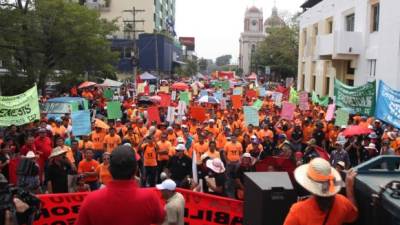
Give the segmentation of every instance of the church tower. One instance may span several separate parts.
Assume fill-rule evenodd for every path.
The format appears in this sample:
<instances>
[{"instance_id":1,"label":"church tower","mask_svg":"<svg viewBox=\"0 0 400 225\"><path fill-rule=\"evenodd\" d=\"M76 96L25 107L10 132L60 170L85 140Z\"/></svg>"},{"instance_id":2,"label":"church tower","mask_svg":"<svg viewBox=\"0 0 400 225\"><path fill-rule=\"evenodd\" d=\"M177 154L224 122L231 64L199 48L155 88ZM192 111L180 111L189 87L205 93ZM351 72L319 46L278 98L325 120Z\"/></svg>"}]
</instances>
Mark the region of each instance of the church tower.
<instances>
[{"instance_id":1,"label":"church tower","mask_svg":"<svg viewBox=\"0 0 400 225\"><path fill-rule=\"evenodd\" d=\"M244 22L244 30L241 34L240 40L240 46L239 65L242 70L244 75L248 75L252 72L257 72L255 71L251 71L251 66L254 54L259 43L263 41L265 37L263 22L263 14L262 9L258 8L254 6L247 9L245 13Z\"/></svg>"}]
</instances>

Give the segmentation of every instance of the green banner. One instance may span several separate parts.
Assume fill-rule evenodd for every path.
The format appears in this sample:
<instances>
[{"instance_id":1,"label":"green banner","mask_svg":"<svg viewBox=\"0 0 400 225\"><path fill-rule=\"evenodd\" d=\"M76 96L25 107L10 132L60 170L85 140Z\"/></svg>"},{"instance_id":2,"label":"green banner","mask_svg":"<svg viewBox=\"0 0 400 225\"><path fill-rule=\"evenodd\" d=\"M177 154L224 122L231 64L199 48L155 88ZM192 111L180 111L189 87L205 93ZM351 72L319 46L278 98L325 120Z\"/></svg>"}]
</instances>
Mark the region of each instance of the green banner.
<instances>
[{"instance_id":1,"label":"green banner","mask_svg":"<svg viewBox=\"0 0 400 225\"><path fill-rule=\"evenodd\" d=\"M346 112L348 111L342 109L338 109L338 111L337 109L335 113L336 115L335 122L335 126L339 126L339 127L343 126L347 126L348 124L349 116L349 112Z\"/></svg>"},{"instance_id":2,"label":"green banner","mask_svg":"<svg viewBox=\"0 0 400 225\"><path fill-rule=\"evenodd\" d=\"M21 94L13 96L0 96L0 126L4 126L17 125L17 126L29 123L40 119L40 114L38 98L38 94L36 84L34 87Z\"/></svg>"},{"instance_id":3,"label":"green banner","mask_svg":"<svg viewBox=\"0 0 400 225\"><path fill-rule=\"evenodd\" d=\"M107 102L107 118L110 119L121 119L122 117L121 103L117 101L110 101L112 102Z\"/></svg>"},{"instance_id":4,"label":"green banner","mask_svg":"<svg viewBox=\"0 0 400 225\"><path fill-rule=\"evenodd\" d=\"M189 96L189 92L180 92L179 99L181 101L183 101L187 104L185 105L189 105L190 100Z\"/></svg>"},{"instance_id":5,"label":"green banner","mask_svg":"<svg viewBox=\"0 0 400 225\"><path fill-rule=\"evenodd\" d=\"M374 115L376 100L376 81L370 82L362 86L356 87L348 86L339 81L340 80L335 79L334 94L335 96L336 106L347 109L352 113L360 113L364 115L372 116Z\"/></svg>"},{"instance_id":6,"label":"green banner","mask_svg":"<svg viewBox=\"0 0 400 225\"><path fill-rule=\"evenodd\" d=\"M299 105L299 96L297 91L292 87L291 87L290 91L289 102L297 105L298 103Z\"/></svg>"},{"instance_id":7,"label":"green banner","mask_svg":"<svg viewBox=\"0 0 400 225\"><path fill-rule=\"evenodd\" d=\"M103 97L108 100L111 100L112 99L114 94L113 90L109 89L105 89L103 93Z\"/></svg>"},{"instance_id":8,"label":"green banner","mask_svg":"<svg viewBox=\"0 0 400 225\"><path fill-rule=\"evenodd\" d=\"M319 97L314 91L312 94L312 102L315 104L321 105L322 106L326 106L324 107L328 106L329 102L329 96Z\"/></svg>"},{"instance_id":9,"label":"green banner","mask_svg":"<svg viewBox=\"0 0 400 225\"><path fill-rule=\"evenodd\" d=\"M252 106L255 108L259 111L262 107L263 105L263 101L260 100L260 99L256 99L258 100L254 102Z\"/></svg>"}]
</instances>

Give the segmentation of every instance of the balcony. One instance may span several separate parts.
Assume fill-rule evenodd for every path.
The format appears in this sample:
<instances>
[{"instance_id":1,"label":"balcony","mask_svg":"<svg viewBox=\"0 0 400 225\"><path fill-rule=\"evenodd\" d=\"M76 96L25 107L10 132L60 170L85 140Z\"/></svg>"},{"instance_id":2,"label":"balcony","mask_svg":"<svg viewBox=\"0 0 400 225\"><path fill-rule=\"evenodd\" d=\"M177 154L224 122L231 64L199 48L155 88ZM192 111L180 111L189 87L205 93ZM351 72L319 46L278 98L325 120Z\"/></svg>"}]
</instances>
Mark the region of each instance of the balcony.
<instances>
[{"instance_id":1,"label":"balcony","mask_svg":"<svg viewBox=\"0 0 400 225\"><path fill-rule=\"evenodd\" d=\"M100 0L98 1L89 1L85 2L85 6L90 9L98 10L102 12L106 12L110 11L110 1L112 0Z\"/></svg>"},{"instance_id":2,"label":"balcony","mask_svg":"<svg viewBox=\"0 0 400 225\"><path fill-rule=\"evenodd\" d=\"M322 59L327 57L331 57L334 59L344 59L353 58L361 54L362 48L362 34L359 32L354 32L336 31L332 34L320 35L317 38L317 43L316 52L317 56Z\"/></svg>"}]
</instances>

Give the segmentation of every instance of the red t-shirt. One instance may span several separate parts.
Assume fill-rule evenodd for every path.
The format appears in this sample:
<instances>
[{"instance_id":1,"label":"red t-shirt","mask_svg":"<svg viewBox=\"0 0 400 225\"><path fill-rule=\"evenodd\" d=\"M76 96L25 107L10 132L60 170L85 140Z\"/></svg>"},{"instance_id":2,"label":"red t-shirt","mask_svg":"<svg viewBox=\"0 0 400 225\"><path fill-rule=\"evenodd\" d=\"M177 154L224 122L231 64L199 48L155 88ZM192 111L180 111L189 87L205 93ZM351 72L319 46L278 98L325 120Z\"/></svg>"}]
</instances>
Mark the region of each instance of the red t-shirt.
<instances>
[{"instance_id":1,"label":"red t-shirt","mask_svg":"<svg viewBox=\"0 0 400 225\"><path fill-rule=\"evenodd\" d=\"M159 224L163 222L165 215L164 209L155 191L139 188L134 180L124 181L112 181L104 188L95 192L90 193L85 199L80 209L76 225L108 225L112 224L125 225L142 225Z\"/></svg>"}]
</instances>

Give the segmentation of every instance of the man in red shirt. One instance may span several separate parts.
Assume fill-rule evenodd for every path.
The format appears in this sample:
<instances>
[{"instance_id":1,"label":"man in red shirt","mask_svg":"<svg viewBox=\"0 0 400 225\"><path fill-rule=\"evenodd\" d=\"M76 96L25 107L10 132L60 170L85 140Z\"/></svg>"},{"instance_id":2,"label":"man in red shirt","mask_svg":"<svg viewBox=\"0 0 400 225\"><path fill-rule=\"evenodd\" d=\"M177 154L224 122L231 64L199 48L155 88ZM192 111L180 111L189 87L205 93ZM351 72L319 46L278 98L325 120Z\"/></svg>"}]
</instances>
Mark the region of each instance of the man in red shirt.
<instances>
[{"instance_id":1,"label":"man in red shirt","mask_svg":"<svg viewBox=\"0 0 400 225\"><path fill-rule=\"evenodd\" d=\"M129 146L119 146L111 153L109 170L113 179L106 187L90 194L86 197L81 207L76 225L107 225L111 224L126 225L142 225L159 224L163 222L165 216L165 212L158 197L156 192L152 190L140 189L134 179L137 168L137 163L134 153Z\"/></svg>"},{"instance_id":2,"label":"man in red shirt","mask_svg":"<svg viewBox=\"0 0 400 225\"><path fill-rule=\"evenodd\" d=\"M39 136L35 138L34 143L36 150L35 154L39 155L39 159L38 162L40 170L40 176L42 182L43 178L45 164L49 157L52 151L52 143L51 139L47 136L48 132L45 128L40 128L38 132Z\"/></svg>"}]
</instances>

